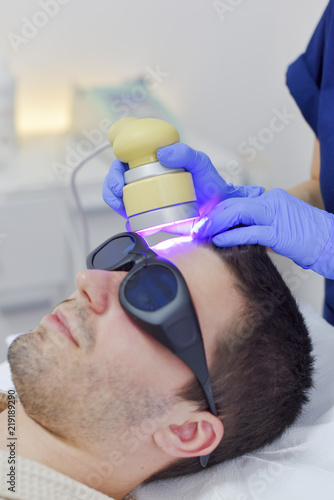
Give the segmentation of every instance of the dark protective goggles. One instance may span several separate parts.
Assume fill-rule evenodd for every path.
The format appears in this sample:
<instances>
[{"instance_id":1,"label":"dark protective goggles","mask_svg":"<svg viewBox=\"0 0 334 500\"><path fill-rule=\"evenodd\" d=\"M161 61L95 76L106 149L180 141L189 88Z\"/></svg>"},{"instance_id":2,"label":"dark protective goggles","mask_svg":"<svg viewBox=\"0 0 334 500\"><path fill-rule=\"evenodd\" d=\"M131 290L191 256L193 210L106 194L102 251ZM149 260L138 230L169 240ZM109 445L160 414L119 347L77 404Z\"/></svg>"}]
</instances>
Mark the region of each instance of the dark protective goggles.
<instances>
[{"instance_id":1,"label":"dark protective goggles","mask_svg":"<svg viewBox=\"0 0 334 500\"><path fill-rule=\"evenodd\" d=\"M88 255L86 262L87 268L112 271L128 271L119 288L119 296L120 304L131 319L145 331L179 357L193 372L200 384L207 400L209 409L212 414L217 416L208 370L201 331L197 317L186 282L177 267L167 260L160 257L150 248L145 239L135 233L125 232L112 237L100 245ZM209 459L209 455L199 457L201 465L205 468Z\"/></svg>"}]
</instances>

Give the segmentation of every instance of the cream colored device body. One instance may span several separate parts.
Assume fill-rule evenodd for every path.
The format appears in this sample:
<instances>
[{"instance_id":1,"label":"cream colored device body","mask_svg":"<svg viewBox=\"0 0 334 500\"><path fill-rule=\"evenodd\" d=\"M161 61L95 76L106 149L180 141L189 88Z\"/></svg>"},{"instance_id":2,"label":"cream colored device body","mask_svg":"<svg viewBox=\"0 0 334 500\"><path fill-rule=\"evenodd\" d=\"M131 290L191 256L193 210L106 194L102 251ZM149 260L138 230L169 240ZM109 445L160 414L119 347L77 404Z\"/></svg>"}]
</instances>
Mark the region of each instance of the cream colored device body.
<instances>
[{"instance_id":1,"label":"cream colored device body","mask_svg":"<svg viewBox=\"0 0 334 500\"><path fill-rule=\"evenodd\" d=\"M194 187L191 174L181 169L173 169L165 167L159 163L156 154L157 149L179 141L179 134L173 126L162 120L151 118L140 119L128 117L116 121L109 130L109 139L116 157L121 161L129 164L129 170L125 172L125 185L123 191L123 200L132 231L143 231L158 226L166 226L176 222L199 217Z\"/></svg>"}]
</instances>

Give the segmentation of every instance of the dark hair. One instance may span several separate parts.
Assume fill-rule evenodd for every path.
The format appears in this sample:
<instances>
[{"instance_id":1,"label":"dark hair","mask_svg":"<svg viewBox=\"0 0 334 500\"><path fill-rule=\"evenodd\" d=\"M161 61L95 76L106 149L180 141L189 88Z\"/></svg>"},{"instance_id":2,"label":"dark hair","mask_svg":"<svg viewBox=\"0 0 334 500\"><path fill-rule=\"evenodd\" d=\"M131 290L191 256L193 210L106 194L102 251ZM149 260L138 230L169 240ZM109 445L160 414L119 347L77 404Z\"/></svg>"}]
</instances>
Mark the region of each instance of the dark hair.
<instances>
[{"instance_id":1,"label":"dark hair","mask_svg":"<svg viewBox=\"0 0 334 500\"><path fill-rule=\"evenodd\" d=\"M224 435L222 441L210 456L208 467L230 460L263 447L278 438L296 419L301 413L302 406L308 401L308 393L312 385L313 361L311 340L303 318L293 297L278 271L267 254L266 249L257 245L226 248L220 248L210 245L213 250L218 253L234 277L235 285L243 299L243 305L229 332L224 332L217 338L214 360L210 369L210 376L218 414L224 425ZM146 482L190 474L202 470L198 458L181 459L149 478ZM177 394L187 400L196 402L201 410L207 409L207 404L199 385L195 379Z\"/></svg>"}]
</instances>

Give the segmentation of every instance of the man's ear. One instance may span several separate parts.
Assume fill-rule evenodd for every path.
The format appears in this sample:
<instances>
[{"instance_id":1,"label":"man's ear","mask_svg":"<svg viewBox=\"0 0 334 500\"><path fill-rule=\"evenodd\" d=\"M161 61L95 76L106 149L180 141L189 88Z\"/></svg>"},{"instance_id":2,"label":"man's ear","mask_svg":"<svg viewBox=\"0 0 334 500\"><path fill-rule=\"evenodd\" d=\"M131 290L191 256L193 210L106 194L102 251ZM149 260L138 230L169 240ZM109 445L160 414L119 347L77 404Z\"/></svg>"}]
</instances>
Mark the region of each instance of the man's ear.
<instances>
[{"instance_id":1,"label":"man's ear","mask_svg":"<svg viewBox=\"0 0 334 500\"><path fill-rule=\"evenodd\" d=\"M183 457L190 458L210 454L218 445L223 437L224 429L223 425L219 418L206 411L195 412L190 419L180 424L171 424L167 427L158 429L152 436L157 446L163 451L173 457Z\"/></svg>"}]
</instances>

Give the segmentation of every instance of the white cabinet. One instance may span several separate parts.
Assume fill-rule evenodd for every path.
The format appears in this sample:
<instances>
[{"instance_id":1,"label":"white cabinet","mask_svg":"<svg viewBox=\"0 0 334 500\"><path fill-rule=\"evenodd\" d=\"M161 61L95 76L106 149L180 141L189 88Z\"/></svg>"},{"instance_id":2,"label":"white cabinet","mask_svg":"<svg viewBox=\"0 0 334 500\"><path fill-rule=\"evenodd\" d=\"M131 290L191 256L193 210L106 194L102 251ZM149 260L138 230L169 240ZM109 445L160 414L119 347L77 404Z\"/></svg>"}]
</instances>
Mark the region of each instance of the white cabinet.
<instances>
[{"instance_id":1,"label":"white cabinet","mask_svg":"<svg viewBox=\"0 0 334 500\"><path fill-rule=\"evenodd\" d=\"M20 194L12 193L7 197L6 201L0 204L0 225L2 236L0 250L0 305L1 309L16 307L20 305L51 300L61 292L66 280L66 260L67 254L64 224L66 217L66 211L63 203L61 189L37 191L30 190Z\"/></svg>"}]
</instances>

